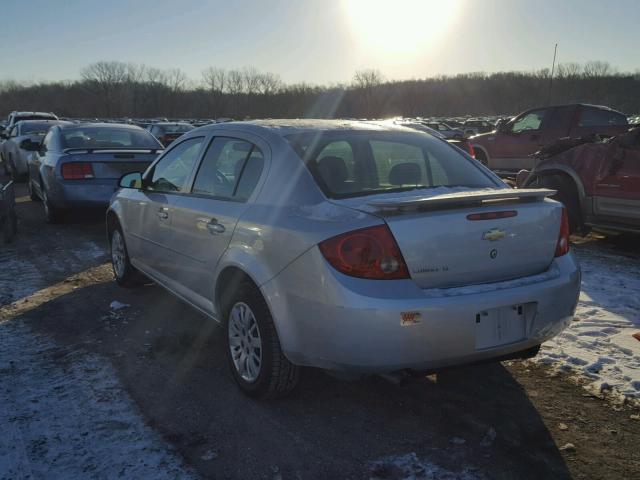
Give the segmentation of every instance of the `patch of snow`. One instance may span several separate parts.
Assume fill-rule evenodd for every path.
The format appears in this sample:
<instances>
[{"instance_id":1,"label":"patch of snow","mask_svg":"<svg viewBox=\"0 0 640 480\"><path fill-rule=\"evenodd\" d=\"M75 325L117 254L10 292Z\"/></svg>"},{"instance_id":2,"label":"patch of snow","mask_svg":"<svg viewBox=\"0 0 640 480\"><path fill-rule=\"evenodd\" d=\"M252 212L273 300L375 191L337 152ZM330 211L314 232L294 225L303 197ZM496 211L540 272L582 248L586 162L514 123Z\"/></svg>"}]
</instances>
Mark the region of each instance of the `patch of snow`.
<instances>
[{"instance_id":1,"label":"patch of snow","mask_svg":"<svg viewBox=\"0 0 640 480\"><path fill-rule=\"evenodd\" d=\"M542 345L539 355L531 361L548 364L562 371L576 373L587 380L587 388L594 393L609 392L631 398L640 399L640 342L632 335L640 330L640 265L622 256L618 256L591 246L574 248L582 269L582 289L574 320L563 333Z\"/></svg>"},{"instance_id":2,"label":"patch of snow","mask_svg":"<svg viewBox=\"0 0 640 480\"><path fill-rule=\"evenodd\" d=\"M96 355L61 348L48 339L33 333L21 321L14 320L0 323L0 375L3 379L0 389L0 478L65 478L82 479L105 478L169 479L196 478L154 431L146 425L119 383L115 373L109 364Z\"/></svg>"},{"instance_id":3,"label":"patch of snow","mask_svg":"<svg viewBox=\"0 0 640 480\"><path fill-rule=\"evenodd\" d=\"M388 457L372 463L370 469L369 480L477 480L485 478L470 467L465 468L458 472L454 472L439 466L427 460L421 459L414 453L410 453L404 455Z\"/></svg>"},{"instance_id":4,"label":"patch of snow","mask_svg":"<svg viewBox=\"0 0 640 480\"><path fill-rule=\"evenodd\" d=\"M110 303L110 308L112 311L116 311L130 307L130 305L128 304L123 303L116 300L115 300Z\"/></svg>"}]
</instances>

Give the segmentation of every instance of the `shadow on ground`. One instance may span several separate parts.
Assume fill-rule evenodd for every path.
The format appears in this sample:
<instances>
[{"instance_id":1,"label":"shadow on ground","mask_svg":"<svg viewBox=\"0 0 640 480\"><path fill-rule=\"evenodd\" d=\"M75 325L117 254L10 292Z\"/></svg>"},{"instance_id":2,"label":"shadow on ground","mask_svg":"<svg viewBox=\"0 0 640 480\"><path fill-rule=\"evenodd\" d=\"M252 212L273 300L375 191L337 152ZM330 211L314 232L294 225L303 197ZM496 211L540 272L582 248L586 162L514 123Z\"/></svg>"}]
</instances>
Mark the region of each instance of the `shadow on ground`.
<instances>
[{"instance_id":1,"label":"shadow on ground","mask_svg":"<svg viewBox=\"0 0 640 480\"><path fill-rule=\"evenodd\" d=\"M418 378L398 387L376 376L354 382L338 381L315 369L305 370L300 387L290 398L269 402L255 402L241 395L227 372L223 331L153 284L133 290L120 289L111 282L85 285L20 315L35 330L49 334L63 344L80 345L111 358L123 383L140 408L147 421L177 447L205 478L271 478L280 474L284 479L367 478L371 462L388 456L412 453L457 473L467 468L489 478L570 478L570 474L555 443L524 389L501 364L478 366L440 373L436 379ZM116 313L108 311L112 299L132 305ZM397 479L392 470L376 474Z\"/></svg>"}]
</instances>

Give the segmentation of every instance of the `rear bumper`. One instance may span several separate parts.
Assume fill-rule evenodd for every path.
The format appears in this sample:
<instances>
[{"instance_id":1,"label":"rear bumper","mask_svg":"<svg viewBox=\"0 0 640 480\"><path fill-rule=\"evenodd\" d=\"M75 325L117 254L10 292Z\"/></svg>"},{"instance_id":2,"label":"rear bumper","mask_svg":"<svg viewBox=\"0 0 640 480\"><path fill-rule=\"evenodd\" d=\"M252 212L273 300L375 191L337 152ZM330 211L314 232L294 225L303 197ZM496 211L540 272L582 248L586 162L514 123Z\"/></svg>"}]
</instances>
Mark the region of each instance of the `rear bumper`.
<instances>
[{"instance_id":1,"label":"rear bumper","mask_svg":"<svg viewBox=\"0 0 640 480\"><path fill-rule=\"evenodd\" d=\"M109 204L110 200L117 188L117 179L90 179L92 180L58 181L49 185L47 193L50 201L56 208L67 209L85 208L92 209L106 209Z\"/></svg>"},{"instance_id":2,"label":"rear bumper","mask_svg":"<svg viewBox=\"0 0 640 480\"><path fill-rule=\"evenodd\" d=\"M317 248L313 248L273 279L261 287L270 306L285 355L294 363L334 370L361 372L387 372L404 369L428 370L495 359L534 347L561 332L572 320L580 289L580 270L572 253L556 259L546 273L516 280L470 287L422 290L411 280L383 281L362 280L345 276L329 267ZM517 341L491 348L477 348L476 329L476 316L479 312L495 308L522 304L535 305L527 316L524 336ZM407 326L401 326L401 319L406 312L419 314L419 323Z\"/></svg>"}]
</instances>

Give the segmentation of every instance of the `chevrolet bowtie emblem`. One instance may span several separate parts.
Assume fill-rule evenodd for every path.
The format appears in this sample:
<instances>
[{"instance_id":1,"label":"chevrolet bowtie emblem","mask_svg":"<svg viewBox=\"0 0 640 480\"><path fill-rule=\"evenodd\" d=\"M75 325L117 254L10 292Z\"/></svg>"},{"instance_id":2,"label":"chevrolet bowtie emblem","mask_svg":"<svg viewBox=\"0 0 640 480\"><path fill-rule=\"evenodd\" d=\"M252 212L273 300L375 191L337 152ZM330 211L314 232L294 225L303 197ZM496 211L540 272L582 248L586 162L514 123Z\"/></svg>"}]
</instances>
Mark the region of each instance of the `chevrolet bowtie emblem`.
<instances>
[{"instance_id":1,"label":"chevrolet bowtie emblem","mask_svg":"<svg viewBox=\"0 0 640 480\"><path fill-rule=\"evenodd\" d=\"M494 241L496 241L506 237L507 233L503 230L502 230L495 228L483 233L483 237L482 235L483 240Z\"/></svg>"}]
</instances>

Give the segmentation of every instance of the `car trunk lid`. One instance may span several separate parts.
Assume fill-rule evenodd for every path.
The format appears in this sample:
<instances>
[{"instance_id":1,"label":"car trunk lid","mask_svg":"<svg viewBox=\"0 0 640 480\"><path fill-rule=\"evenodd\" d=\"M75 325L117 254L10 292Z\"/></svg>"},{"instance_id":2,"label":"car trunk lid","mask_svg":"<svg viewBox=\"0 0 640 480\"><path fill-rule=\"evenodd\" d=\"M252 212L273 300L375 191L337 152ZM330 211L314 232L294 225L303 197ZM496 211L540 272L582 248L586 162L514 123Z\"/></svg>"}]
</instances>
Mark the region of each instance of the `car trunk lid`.
<instances>
[{"instance_id":1,"label":"car trunk lid","mask_svg":"<svg viewBox=\"0 0 640 480\"><path fill-rule=\"evenodd\" d=\"M371 199L364 197L340 200L336 202L379 216L384 219L393 233L413 279L421 288L443 288L507 280L540 273L546 270L553 259L560 229L561 209L559 203L543 200L547 196L553 194L553 190L467 189L466 190L428 195L378 195Z\"/></svg>"},{"instance_id":2,"label":"car trunk lid","mask_svg":"<svg viewBox=\"0 0 640 480\"><path fill-rule=\"evenodd\" d=\"M90 163L93 170L94 178L101 179L117 179L125 174L138 171L142 172L155 160L158 154L156 150L88 150L66 150L67 156L63 163Z\"/></svg>"}]
</instances>

